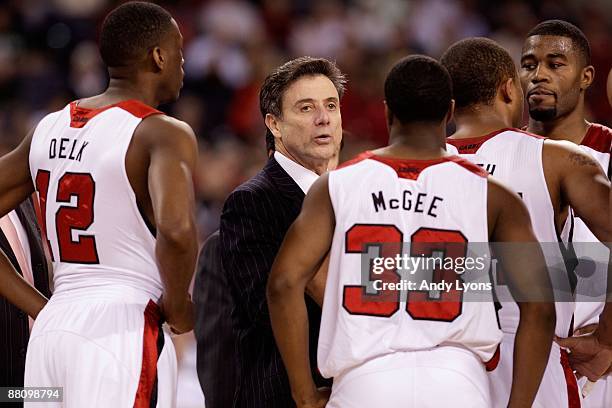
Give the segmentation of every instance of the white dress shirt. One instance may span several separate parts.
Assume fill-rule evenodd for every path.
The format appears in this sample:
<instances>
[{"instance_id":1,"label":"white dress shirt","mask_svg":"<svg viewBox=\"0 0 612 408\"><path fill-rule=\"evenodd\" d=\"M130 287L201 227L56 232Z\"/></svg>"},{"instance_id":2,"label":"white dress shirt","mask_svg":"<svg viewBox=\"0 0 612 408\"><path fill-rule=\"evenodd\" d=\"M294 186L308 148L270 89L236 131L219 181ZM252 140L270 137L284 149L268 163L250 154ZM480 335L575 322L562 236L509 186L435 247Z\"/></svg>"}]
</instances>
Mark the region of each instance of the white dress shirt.
<instances>
[{"instance_id":1,"label":"white dress shirt","mask_svg":"<svg viewBox=\"0 0 612 408\"><path fill-rule=\"evenodd\" d=\"M274 157L279 164L296 183L306 195L313 183L318 179L319 175L288 158L278 151L275 150Z\"/></svg>"}]
</instances>

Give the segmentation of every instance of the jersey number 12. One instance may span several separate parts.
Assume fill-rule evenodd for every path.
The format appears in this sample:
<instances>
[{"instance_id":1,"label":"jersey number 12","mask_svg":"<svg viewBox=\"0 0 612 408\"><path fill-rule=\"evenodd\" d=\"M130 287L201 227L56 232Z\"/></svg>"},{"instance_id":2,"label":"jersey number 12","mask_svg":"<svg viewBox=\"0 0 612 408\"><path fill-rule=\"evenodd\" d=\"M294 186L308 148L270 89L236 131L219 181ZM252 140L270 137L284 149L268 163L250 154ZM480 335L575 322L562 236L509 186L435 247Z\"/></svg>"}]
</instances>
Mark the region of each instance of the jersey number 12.
<instances>
[{"instance_id":1,"label":"jersey number 12","mask_svg":"<svg viewBox=\"0 0 612 408\"><path fill-rule=\"evenodd\" d=\"M94 214L93 209L95 193L95 182L90 173L83 173L67 172L61 176L58 182L56 201L60 203L68 203L59 207L55 215L55 222L60 261L68 263L97 264L99 263L95 237L91 235L79 235L75 241L72 235L73 231L86 231L92 224L94 220ZM42 218L41 222L44 235L48 237L46 229L46 212L47 198L51 173L46 170L39 170L36 177L36 186L39 196ZM70 205L72 197L76 197L76 206ZM50 245L53 259L55 257Z\"/></svg>"}]
</instances>

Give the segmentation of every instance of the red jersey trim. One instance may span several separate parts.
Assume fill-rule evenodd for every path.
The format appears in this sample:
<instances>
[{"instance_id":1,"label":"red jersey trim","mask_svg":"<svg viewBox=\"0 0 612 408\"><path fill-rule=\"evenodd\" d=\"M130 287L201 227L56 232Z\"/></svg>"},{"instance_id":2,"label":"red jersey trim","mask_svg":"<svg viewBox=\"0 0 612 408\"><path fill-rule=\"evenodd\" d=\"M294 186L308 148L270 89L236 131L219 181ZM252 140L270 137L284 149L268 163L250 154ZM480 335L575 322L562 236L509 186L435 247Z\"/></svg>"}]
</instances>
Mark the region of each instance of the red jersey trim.
<instances>
[{"instance_id":1,"label":"red jersey trim","mask_svg":"<svg viewBox=\"0 0 612 408\"><path fill-rule=\"evenodd\" d=\"M585 146L602 153L611 153L612 147L612 129L602 125L593 123L590 126L586 134L581 143L581 145Z\"/></svg>"},{"instance_id":2,"label":"red jersey trim","mask_svg":"<svg viewBox=\"0 0 612 408\"><path fill-rule=\"evenodd\" d=\"M417 179L422 171L428 167L445 162L453 162L468 170L473 173L482 177L488 177L489 174L482 168L464 159L457 156L446 156L435 159L423 160L387 157L379 156L370 151L365 151L353 159L342 164L339 168L344 168L362 161L368 159L374 160L384 164L394 169L398 177L413 180Z\"/></svg>"},{"instance_id":3,"label":"red jersey trim","mask_svg":"<svg viewBox=\"0 0 612 408\"><path fill-rule=\"evenodd\" d=\"M139 118L143 119L154 114L163 114L163 112L157 110L137 100L132 99L94 109L86 108L78 106L78 101L74 101L70 103L70 127L75 128L81 128L85 126L87 122L97 115L113 107L118 107Z\"/></svg>"},{"instance_id":4,"label":"red jersey trim","mask_svg":"<svg viewBox=\"0 0 612 408\"><path fill-rule=\"evenodd\" d=\"M544 137L533 134L520 129L514 128L503 128L485 135L476 137L455 139L447 138L446 142L456 147L460 154L472 154L476 153L483 143L496 136L504 132L508 131L512 131L520 133L536 138L540 139L544 139Z\"/></svg>"}]
</instances>

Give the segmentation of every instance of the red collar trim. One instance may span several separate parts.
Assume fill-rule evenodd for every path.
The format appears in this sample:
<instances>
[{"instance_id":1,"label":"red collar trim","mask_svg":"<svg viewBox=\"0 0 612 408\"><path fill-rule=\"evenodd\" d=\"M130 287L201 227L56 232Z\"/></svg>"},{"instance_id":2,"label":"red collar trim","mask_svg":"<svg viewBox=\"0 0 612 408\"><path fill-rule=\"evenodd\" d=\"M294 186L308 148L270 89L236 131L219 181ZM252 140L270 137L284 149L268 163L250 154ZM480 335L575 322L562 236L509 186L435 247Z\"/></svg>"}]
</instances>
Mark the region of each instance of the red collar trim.
<instances>
[{"instance_id":1,"label":"red collar trim","mask_svg":"<svg viewBox=\"0 0 612 408\"><path fill-rule=\"evenodd\" d=\"M446 142L456 147L460 154L472 154L476 153L483 143L496 136L504 132L508 131L512 131L522 133L529 136L539 138L544 138L542 137L519 129L513 128L503 128L482 136L468 138L464 138L454 139L448 138Z\"/></svg>"},{"instance_id":2,"label":"red collar trim","mask_svg":"<svg viewBox=\"0 0 612 408\"><path fill-rule=\"evenodd\" d=\"M70 103L70 126L74 128L81 128L85 126L87 122L97 115L113 107L118 107L126 111L139 118L145 118L154 114L163 114L163 113L137 100L131 99L94 109L86 108L78 106L78 101L74 101Z\"/></svg>"},{"instance_id":3,"label":"red collar trim","mask_svg":"<svg viewBox=\"0 0 612 408\"><path fill-rule=\"evenodd\" d=\"M370 151L367 151L362 153L355 158L345 163L340 167L346 167L364 160L369 159L377 161L386 165L394 169L398 177L413 180L417 179L423 170L431 166L447 162L453 162L482 177L488 177L489 174L483 169L467 160L457 156L445 156L440 158L424 160L387 157L379 156Z\"/></svg>"}]
</instances>

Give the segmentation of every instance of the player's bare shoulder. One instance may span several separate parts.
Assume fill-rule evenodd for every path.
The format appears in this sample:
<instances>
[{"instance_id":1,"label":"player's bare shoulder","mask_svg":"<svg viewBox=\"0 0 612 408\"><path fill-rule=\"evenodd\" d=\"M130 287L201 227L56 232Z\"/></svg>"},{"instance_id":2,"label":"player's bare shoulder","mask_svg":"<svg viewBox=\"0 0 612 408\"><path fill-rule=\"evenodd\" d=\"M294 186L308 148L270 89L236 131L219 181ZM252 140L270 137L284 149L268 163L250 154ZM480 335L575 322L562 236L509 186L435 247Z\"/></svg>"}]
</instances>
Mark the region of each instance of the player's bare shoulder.
<instances>
[{"instance_id":1,"label":"player's bare shoulder","mask_svg":"<svg viewBox=\"0 0 612 408\"><path fill-rule=\"evenodd\" d=\"M197 152L197 142L195 133L187 123L166 115L152 115L142 120L134 132L134 137L135 143L142 143L150 149L156 147L173 147L179 149L185 149Z\"/></svg>"},{"instance_id":2,"label":"player's bare shoulder","mask_svg":"<svg viewBox=\"0 0 612 408\"><path fill-rule=\"evenodd\" d=\"M543 164L546 170L550 166L561 171L567 168L568 165L574 167L589 167L598 168L600 167L597 161L589 155L579 148L579 146L571 142L563 140L557 140L545 139L542 153L543 157Z\"/></svg>"}]
</instances>

